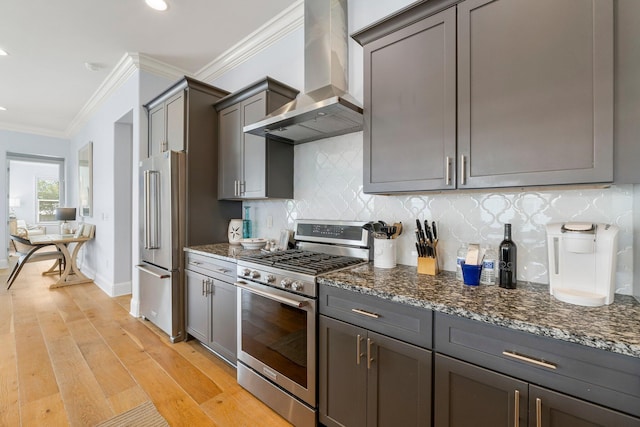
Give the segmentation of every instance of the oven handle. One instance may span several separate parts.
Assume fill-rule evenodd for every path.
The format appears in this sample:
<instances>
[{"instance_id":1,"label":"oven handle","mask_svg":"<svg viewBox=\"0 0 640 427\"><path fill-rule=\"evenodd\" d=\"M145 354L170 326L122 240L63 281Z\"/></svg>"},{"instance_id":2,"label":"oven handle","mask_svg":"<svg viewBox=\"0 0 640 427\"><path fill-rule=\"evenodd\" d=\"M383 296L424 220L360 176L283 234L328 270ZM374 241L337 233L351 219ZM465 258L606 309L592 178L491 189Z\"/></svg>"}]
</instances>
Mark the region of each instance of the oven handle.
<instances>
[{"instance_id":1,"label":"oven handle","mask_svg":"<svg viewBox=\"0 0 640 427\"><path fill-rule=\"evenodd\" d=\"M235 285L240 288L244 289L248 291L279 302L289 305L294 307L301 308L307 305L307 301L300 301L280 296L267 292L252 288L253 287L248 286L242 282L235 282Z\"/></svg>"}]
</instances>

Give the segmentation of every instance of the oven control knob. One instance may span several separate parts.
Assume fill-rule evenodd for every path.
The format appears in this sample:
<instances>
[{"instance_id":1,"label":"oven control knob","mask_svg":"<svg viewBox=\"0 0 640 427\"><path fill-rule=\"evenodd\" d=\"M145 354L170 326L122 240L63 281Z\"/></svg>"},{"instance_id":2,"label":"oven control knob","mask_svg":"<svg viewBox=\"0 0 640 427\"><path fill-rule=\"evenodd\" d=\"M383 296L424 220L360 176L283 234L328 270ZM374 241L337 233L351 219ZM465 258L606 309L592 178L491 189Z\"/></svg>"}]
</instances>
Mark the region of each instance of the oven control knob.
<instances>
[{"instance_id":1,"label":"oven control knob","mask_svg":"<svg viewBox=\"0 0 640 427\"><path fill-rule=\"evenodd\" d=\"M266 278L267 283L271 283L275 282L276 278L274 275L270 274L268 274Z\"/></svg>"},{"instance_id":2,"label":"oven control knob","mask_svg":"<svg viewBox=\"0 0 640 427\"><path fill-rule=\"evenodd\" d=\"M282 288L291 288L293 280L286 278L282 280L280 284Z\"/></svg>"},{"instance_id":3,"label":"oven control knob","mask_svg":"<svg viewBox=\"0 0 640 427\"><path fill-rule=\"evenodd\" d=\"M247 268L246 268L242 270L242 275L248 277L250 275L251 271Z\"/></svg>"},{"instance_id":4,"label":"oven control knob","mask_svg":"<svg viewBox=\"0 0 640 427\"><path fill-rule=\"evenodd\" d=\"M258 271L254 270L255 271L251 271L250 276L252 279L256 279L260 277L260 273Z\"/></svg>"},{"instance_id":5,"label":"oven control knob","mask_svg":"<svg viewBox=\"0 0 640 427\"><path fill-rule=\"evenodd\" d=\"M294 281L291 286L294 291L302 291L304 287L304 285L302 282L298 281Z\"/></svg>"}]
</instances>

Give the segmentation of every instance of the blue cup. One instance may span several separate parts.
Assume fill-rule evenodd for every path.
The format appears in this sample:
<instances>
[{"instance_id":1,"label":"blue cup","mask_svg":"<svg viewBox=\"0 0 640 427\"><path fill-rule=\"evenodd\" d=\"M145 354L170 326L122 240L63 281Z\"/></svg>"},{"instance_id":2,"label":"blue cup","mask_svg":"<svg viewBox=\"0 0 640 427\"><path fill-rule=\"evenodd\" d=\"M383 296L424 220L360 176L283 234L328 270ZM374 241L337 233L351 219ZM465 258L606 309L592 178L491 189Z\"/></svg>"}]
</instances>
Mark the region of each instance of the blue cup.
<instances>
[{"instance_id":1,"label":"blue cup","mask_svg":"<svg viewBox=\"0 0 640 427\"><path fill-rule=\"evenodd\" d=\"M482 265L468 265L463 262L462 261L461 265L463 277L463 283L467 285L473 286L477 286L479 285L482 268Z\"/></svg>"}]
</instances>

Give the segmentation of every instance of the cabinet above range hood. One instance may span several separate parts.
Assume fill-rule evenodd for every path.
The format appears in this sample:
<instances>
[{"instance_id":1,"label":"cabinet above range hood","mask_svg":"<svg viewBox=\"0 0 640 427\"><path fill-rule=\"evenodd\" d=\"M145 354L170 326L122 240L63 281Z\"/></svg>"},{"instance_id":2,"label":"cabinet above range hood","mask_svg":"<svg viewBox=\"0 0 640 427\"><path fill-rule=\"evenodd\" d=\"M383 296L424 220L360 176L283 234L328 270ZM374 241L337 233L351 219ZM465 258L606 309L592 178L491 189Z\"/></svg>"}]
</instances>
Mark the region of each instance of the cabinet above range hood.
<instances>
[{"instance_id":1,"label":"cabinet above range hood","mask_svg":"<svg viewBox=\"0 0 640 427\"><path fill-rule=\"evenodd\" d=\"M363 130L363 110L358 101L347 93L348 71L347 0L306 0L304 4L304 27L305 49L304 53L305 75L305 94L275 111L258 122L245 126L243 132L268 137L292 144L298 144Z\"/></svg>"}]
</instances>

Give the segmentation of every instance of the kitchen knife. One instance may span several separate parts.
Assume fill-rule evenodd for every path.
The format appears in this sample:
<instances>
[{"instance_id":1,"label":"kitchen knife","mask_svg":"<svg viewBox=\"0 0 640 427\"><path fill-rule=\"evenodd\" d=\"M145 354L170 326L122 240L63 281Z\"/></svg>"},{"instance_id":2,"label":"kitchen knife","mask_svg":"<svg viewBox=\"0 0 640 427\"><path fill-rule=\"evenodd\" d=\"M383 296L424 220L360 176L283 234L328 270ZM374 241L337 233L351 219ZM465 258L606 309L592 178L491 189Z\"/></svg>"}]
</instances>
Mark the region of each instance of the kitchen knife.
<instances>
[{"instance_id":1,"label":"kitchen knife","mask_svg":"<svg viewBox=\"0 0 640 427\"><path fill-rule=\"evenodd\" d=\"M432 227L433 239L436 240L438 239L437 231L436 226L436 222L434 221L432 221Z\"/></svg>"},{"instance_id":2,"label":"kitchen knife","mask_svg":"<svg viewBox=\"0 0 640 427\"><path fill-rule=\"evenodd\" d=\"M426 241L426 239L421 223L419 219L416 219L417 230L419 234L419 238L422 242Z\"/></svg>"}]
</instances>

